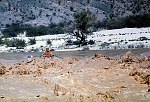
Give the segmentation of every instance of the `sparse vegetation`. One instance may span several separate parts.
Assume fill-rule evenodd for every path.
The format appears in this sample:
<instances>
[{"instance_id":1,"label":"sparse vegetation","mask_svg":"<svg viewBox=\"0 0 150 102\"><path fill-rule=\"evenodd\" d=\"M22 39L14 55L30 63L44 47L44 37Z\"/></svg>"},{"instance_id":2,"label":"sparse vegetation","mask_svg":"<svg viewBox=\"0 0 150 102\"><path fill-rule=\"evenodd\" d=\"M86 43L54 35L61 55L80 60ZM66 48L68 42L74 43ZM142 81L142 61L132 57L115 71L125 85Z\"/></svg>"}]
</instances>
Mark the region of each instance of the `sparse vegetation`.
<instances>
[{"instance_id":1,"label":"sparse vegetation","mask_svg":"<svg viewBox=\"0 0 150 102\"><path fill-rule=\"evenodd\" d=\"M61 22L57 24L53 23L52 23L47 26L42 26L44 25L38 26L25 25L17 23L12 23L14 24L10 25L7 24L5 29L1 31L3 32L1 33L5 36L3 37L16 37L19 33L23 33L25 30L27 33L27 35L25 36L31 37L45 35L51 34L49 35L58 34L62 34L66 32L69 32L70 29L69 28L68 30L69 26L68 24L70 23L65 22Z\"/></svg>"},{"instance_id":2,"label":"sparse vegetation","mask_svg":"<svg viewBox=\"0 0 150 102\"><path fill-rule=\"evenodd\" d=\"M72 40L68 40L66 43L66 47L68 45L73 45L73 41Z\"/></svg>"},{"instance_id":3,"label":"sparse vegetation","mask_svg":"<svg viewBox=\"0 0 150 102\"><path fill-rule=\"evenodd\" d=\"M138 45L137 44L136 48L144 48L144 45L142 43Z\"/></svg>"},{"instance_id":4,"label":"sparse vegetation","mask_svg":"<svg viewBox=\"0 0 150 102\"><path fill-rule=\"evenodd\" d=\"M29 45L33 45L36 44L36 39L34 38L30 38L28 43Z\"/></svg>"},{"instance_id":5,"label":"sparse vegetation","mask_svg":"<svg viewBox=\"0 0 150 102\"><path fill-rule=\"evenodd\" d=\"M47 40L47 45L52 46L52 43L50 39Z\"/></svg>"},{"instance_id":6,"label":"sparse vegetation","mask_svg":"<svg viewBox=\"0 0 150 102\"><path fill-rule=\"evenodd\" d=\"M0 37L0 45L4 44L3 43L2 37Z\"/></svg>"},{"instance_id":7,"label":"sparse vegetation","mask_svg":"<svg viewBox=\"0 0 150 102\"><path fill-rule=\"evenodd\" d=\"M105 42L101 44L100 47L105 48L105 47L111 45L109 43Z\"/></svg>"},{"instance_id":8,"label":"sparse vegetation","mask_svg":"<svg viewBox=\"0 0 150 102\"><path fill-rule=\"evenodd\" d=\"M146 37L139 37L138 40L141 41L150 40L150 39L149 39Z\"/></svg>"},{"instance_id":9,"label":"sparse vegetation","mask_svg":"<svg viewBox=\"0 0 150 102\"><path fill-rule=\"evenodd\" d=\"M95 44L95 41L91 40L89 40L88 44L92 45Z\"/></svg>"},{"instance_id":10,"label":"sparse vegetation","mask_svg":"<svg viewBox=\"0 0 150 102\"><path fill-rule=\"evenodd\" d=\"M8 47L17 47L18 48L27 46L26 45L26 44L25 40L14 38L10 40L8 39L4 39L3 44L4 44Z\"/></svg>"},{"instance_id":11,"label":"sparse vegetation","mask_svg":"<svg viewBox=\"0 0 150 102\"><path fill-rule=\"evenodd\" d=\"M65 31L64 27L65 29L65 23L61 22L57 24L53 23L49 24L47 28L49 34L53 35L54 34L63 34Z\"/></svg>"},{"instance_id":12,"label":"sparse vegetation","mask_svg":"<svg viewBox=\"0 0 150 102\"><path fill-rule=\"evenodd\" d=\"M2 34L6 37L15 37L20 33L23 31L21 25L18 23L14 23L11 25L6 25L6 27L3 31L2 29Z\"/></svg>"},{"instance_id":13,"label":"sparse vegetation","mask_svg":"<svg viewBox=\"0 0 150 102\"><path fill-rule=\"evenodd\" d=\"M134 45L128 45L128 48L134 48Z\"/></svg>"},{"instance_id":14,"label":"sparse vegetation","mask_svg":"<svg viewBox=\"0 0 150 102\"><path fill-rule=\"evenodd\" d=\"M94 28L95 26L96 30L100 28L111 29L115 29L126 28L126 27L130 28L139 27L137 28L145 27L149 27L150 25L150 21L149 23L150 19L150 14L144 14L142 15L135 15L122 18L117 18L108 20L108 19L105 20L101 22L100 21L96 23L95 22Z\"/></svg>"},{"instance_id":15,"label":"sparse vegetation","mask_svg":"<svg viewBox=\"0 0 150 102\"><path fill-rule=\"evenodd\" d=\"M47 35L48 34L47 29L47 27L45 26L39 26L37 27L29 26L24 29L27 31L27 36L30 37L36 36Z\"/></svg>"}]
</instances>

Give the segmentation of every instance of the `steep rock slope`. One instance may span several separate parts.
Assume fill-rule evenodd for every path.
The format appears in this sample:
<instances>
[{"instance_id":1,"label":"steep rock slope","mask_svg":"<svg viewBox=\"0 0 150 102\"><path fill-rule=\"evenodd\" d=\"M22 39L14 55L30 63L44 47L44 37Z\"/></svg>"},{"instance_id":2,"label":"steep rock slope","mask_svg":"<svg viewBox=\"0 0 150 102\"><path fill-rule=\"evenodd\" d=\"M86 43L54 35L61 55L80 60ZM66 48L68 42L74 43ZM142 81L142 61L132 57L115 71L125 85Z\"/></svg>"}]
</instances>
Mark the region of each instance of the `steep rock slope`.
<instances>
[{"instance_id":1,"label":"steep rock slope","mask_svg":"<svg viewBox=\"0 0 150 102\"><path fill-rule=\"evenodd\" d=\"M130 15L135 15L139 14L139 15L150 12L150 1L148 0L0 0L0 27L5 27L6 24L9 24L19 22L27 24L38 25L47 25L52 22L56 23L63 22L68 22L73 21L73 14L84 9L88 10L95 14L97 18L97 20L102 20L107 17L109 18L124 17Z\"/></svg>"}]
</instances>

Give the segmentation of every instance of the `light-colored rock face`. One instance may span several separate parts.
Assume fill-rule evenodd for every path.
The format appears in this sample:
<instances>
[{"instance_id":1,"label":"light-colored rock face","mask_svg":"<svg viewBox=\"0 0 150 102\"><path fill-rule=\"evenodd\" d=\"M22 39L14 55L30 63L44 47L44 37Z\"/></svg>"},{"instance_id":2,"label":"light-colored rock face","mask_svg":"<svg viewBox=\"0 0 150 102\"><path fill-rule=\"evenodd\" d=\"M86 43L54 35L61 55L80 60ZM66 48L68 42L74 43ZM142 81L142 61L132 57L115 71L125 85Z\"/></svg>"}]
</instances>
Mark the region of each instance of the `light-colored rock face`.
<instances>
[{"instance_id":1,"label":"light-colored rock face","mask_svg":"<svg viewBox=\"0 0 150 102\"><path fill-rule=\"evenodd\" d=\"M150 3L149 0L143 0L139 2L135 2L134 0L114 0L114 2L113 2L109 0L1 0L0 3L0 25L1 27L5 27L6 24L9 24L18 22L22 22L26 24L39 25L47 25L52 22L54 22L56 23L65 21L70 22L68 21L73 21L73 14L84 9L88 9L89 10L94 14L96 15L97 19L98 20L102 20L107 17L110 15L108 14L113 14L115 18L116 17L119 17L126 16L134 14L140 14L150 12L150 6L149 8Z\"/></svg>"}]
</instances>

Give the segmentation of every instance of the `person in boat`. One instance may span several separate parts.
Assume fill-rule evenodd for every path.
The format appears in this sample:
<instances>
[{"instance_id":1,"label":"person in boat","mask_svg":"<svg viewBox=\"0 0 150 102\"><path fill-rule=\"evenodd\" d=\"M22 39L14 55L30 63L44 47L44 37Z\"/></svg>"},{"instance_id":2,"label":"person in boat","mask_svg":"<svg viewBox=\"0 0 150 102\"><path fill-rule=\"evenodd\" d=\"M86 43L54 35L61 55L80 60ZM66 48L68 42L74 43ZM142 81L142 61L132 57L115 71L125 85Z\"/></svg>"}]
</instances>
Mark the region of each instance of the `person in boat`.
<instances>
[{"instance_id":1,"label":"person in boat","mask_svg":"<svg viewBox=\"0 0 150 102\"><path fill-rule=\"evenodd\" d=\"M48 58L52 57L52 52L48 49L50 48L46 48L45 52L43 54L44 59L45 57Z\"/></svg>"}]
</instances>

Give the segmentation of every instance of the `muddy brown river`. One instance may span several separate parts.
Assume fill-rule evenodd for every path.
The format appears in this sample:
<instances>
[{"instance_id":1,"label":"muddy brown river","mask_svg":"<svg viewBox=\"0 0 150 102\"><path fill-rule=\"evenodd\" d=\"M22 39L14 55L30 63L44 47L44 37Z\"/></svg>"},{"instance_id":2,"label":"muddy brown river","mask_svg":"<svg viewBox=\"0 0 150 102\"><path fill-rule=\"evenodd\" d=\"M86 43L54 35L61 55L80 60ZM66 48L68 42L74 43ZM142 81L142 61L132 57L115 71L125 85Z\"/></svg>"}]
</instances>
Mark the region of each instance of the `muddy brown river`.
<instances>
[{"instance_id":1,"label":"muddy brown river","mask_svg":"<svg viewBox=\"0 0 150 102\"><path fill-rule=\"evenodd\" d=\"M35 60L31 62L27 63L24 56L30 53L26 53L6 54L4 53L0 55L1 61L5 61L0 66L0 102L150 102L150 60L149 53L150 49L137 49L131 50L131 48L129 53L128 50L118 50L96 51L91 51L57 52L53 52L56 57L53 59L44 59L39 57L40 53L31 53L35 56ZM11 62L16 64L10 64L10 61L13 61ZM146 55L148 57L142 57Z\"/></svg>"},{"instance_id":2,"label":"muddy brown river","mask_svg":"<svg viewBox=\"0 0 150 102\"><path fill-rule=\"evenodd\" d=\"M123 49L115 50L96 50L80 51L53 51L53 53L56 57L63 58L69 57L73 57L77 56L75 57L86 58L92 56L96 53L100 53L106 55L110 57L117 57L115 58L119 57L128 51L130 51L135 54L140 55L140 54L144 56L150 56L150 48L147 48L143 49L127 49L121 50ZM42 54L42 52L21 52L19 53L0 53L0 62L4 64L13 63L15 63L19 61L26 60L28 55L32 55L36 58L40 58L40 57Z\"/></svg>"}]
</instances>

